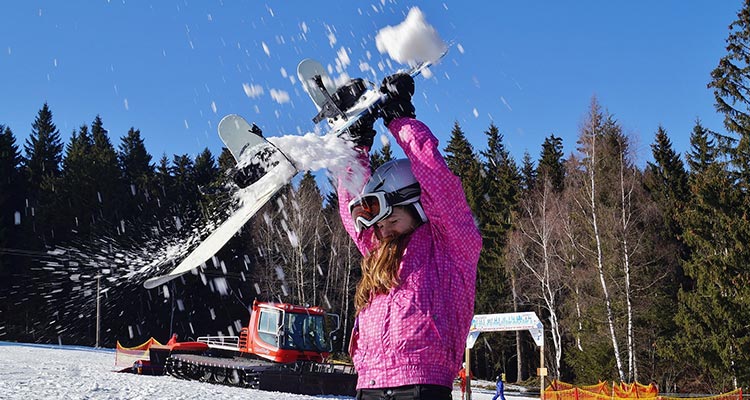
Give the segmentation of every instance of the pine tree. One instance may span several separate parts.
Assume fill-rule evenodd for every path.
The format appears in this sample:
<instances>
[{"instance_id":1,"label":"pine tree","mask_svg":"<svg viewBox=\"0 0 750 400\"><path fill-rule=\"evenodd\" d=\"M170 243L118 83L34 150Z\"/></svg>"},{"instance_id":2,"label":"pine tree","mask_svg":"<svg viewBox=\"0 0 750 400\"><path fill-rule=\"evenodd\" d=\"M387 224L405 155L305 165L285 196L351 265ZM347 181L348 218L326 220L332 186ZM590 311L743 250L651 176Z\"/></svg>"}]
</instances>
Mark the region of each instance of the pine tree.
<instances>
[{"instance_id":1,"label":"pine tree","mask_svg":"<svg viewBox=\"0 0 750 400\"><path fill-rule=\"evenodd\" d=\"M227 147L223 147L221 152L217 160L219 169L222 171L226 171L230 169L236 165L236 161Z\"/></svg>"},{"instance_id":2,"label":"pine tree","mask_svg":"<svg viewBox=\"0 0 750 400\"><path fill-rule=\"evenodd\" d=\"M216 162L210 150L206 147L195 159L194 172L194 178L197 185L202 187L208 185L217 179L219 170L216 165Z\"/></svg>"},{"instance_id":3,"label":"pine tree","mask_svg":"<svg viewBox=\"0 0 750 400\"><path fill-rule=\"evenodd\" d=\"M160 216L166 216L175 201L174 193L175 193L174 185L175 180L172 174L172 166L170 165L170 161L167 155L163 154L156 167L155 179L158 214Z\"/></svg>"},{"instance_id":4,"label":"pine tree","mask_svg":"<svg viewBox=\"0 0 750 400\"><path fill-rule=\"evenodd\" d=\"M210 150L206 147L195 159L193 174L196 186L201 194L200 199L200 204L202 209L207 217L214 215L216 211L221 212L226 211L226 197L224 193L218 189L224 182L217 166L213 155Z\"/></svg>"},{"instance_id":5,"label":"pine tree","mask_svg":"<svg viewBox=\"0 0 750 400\"><path fill-rule=\"evenodd\" d=\"M55 235L64 229L64 218L58 211L61 207L59 194L57 190L60 177L60 166L62 158L63 145L60 140L59 132L52 120L52 113L46 102L39 112L32 126L32 132L24 144L25 156L25 175L28 180L28 207L25 212L25 216L32 216L31 229L43 242L51 243L55 241Z\"/></svg>"},{"instance_id":6,"label":"pine tree","mask_svg":"<svg viewBox=\"0 0 750 400\"><path fill-rule=\"evenodd\" d=\"M24 188L22 184L21 165L23 161L14 136L10 128L0 124L0 248L14 248L19 238L19 227L21 215ZM9 281L4 278L9 267L14 265L10 258L0 254L0 289Z\"/></svg>"},{"instance_id":7,"label":"pine tree","mask_svg":"<svg viewBox=\"0 0 750 400\"><path fill-rule=\"evenodd\" d=\"M750 344L745 325L750 318L750 288L738 282L747 282L750 278L747 261L741 249L748 244L737 242L744 239L736 221L736 214L741 207L728 162L724 161L713 140L707 140L707 132L697 125L691 137L691 151L687 157L691 169L689 184L692 195L684 211L680 215L680 221L684 230L685 242L690 247L690 257L684 264L685 273L693 282L692 286L682 289L679 294L680 303L675 320L680 328L676 340L682 362L694 365L703 372L700 376L701 380L723 390L750 383L750 354L741 350Z\"/></svg>"},{"instance_id":8,"label":"pine tree","mask_svg":"<svg viewBox=\"0 0 750 400\"><path fill-rule=\"evenodd\" d=\"M688 176L683 163L679 155L672 149L672 143L663 127L659 126L656 133L655 142L651 145L654 162L647 162L647 172L650 178L648 184L649 188L659 203L664 205L665 209L677 211L678 206L686 200L688 196ZM670 221L674 216L674 212L670 212ZM700 126L700 122L696 122L696 128Z\"/></svg>"},{"instance_id":9,"label":"pine tree","mask_svg":"<svg viewBox=\"0 0 750 400\"><path fill-rule=\"evenodd\" d=\"M707 86L714 89L715 105L717 111L724 115L724 125L729 132L737 135L736 141L737 145L729 151L734 168L733 177L747 198L750 185L750 89L747 84L747 80L750 75L750 0L745 0L736 20L729 27L730 33L727 39L727 55L721 58L718 66L711 72L712 80Z\"/></svg>"},{"instance_id":10,"label":"pine tree","mask_svg":"<svg viewBox=\"0 0 750 400\"><path fill-rule=\"evenodd\" d=\"M687 161L690 172L690 177L707 171L710 166L719 161L719 152L714 140L712 134L709 130L702 126L701 122L697 120L690 138L691 147L687 155Z\"/></svg>"},{"instance_id":11,"label":"pine tree","mask_svg":"<svg viewBox=\"0 0 750 400\"><path fill-rule=\"evenodd\" d=\"M184 215L188 212L196 209L198 197L198 190L195 178L195 174L194 161L186 154L173 156L172 165L170 169L170 173L174 180L175 199L179 199L175 207L180 211L180 215Z\"/></svg>"},{"instance_id":12,"label":"pine tree","mask_svg":"<svg viewBox=\"0 0 750 400\"><path fill-rule=\"evenodd\" d=\"M688 183L688 175L683 162L678 154L672 149L672 143L663 127L659 125L654 142L651 146L654 162L648 162L645 173L645 184L652 198L658 206L661 214L664 228L660 232L664 244L671 249L677 258L666 261L677 270L677 260L686 256L684 247L681 241L682 234L677 219L689 196ZM696 124L696 130L701 126L699 120Z\"/></svg>"},{"instance_id":13,"label":"pine tree","mask_svg":"<svg viewBox=\"0 0 750 400\"><path fill-rule=\"evenodd\" d=\"M139 129L131 127L125 136L121 138L121 141L117 155L119 165L125 185L130 188L131 196L135 196L140 193L146 193L154 173L154 167L151 163L152 157L147 151Z\"/></svg>"},{"instance_id":14,"label":"pine tree","mask_svg":"<svg viewBox=\"0 0 750 400\"><path fill-rule=\"evenodd\" d=\"M565 174L563 146L562 138L556 136L552 133L543 143L536 174L540 180L549 180L554 191L561 192L563 188Z\"/></svg>"},{"instance_id":15,"label":"pine tree","mask_svg":"<svg viewBox=\"0 0 750 400\"><path fill-rule=\"evenodd\" d=\"M472 146L467 139L458 122L455 122L451 133L451 137L444 151L446 162L450 170L462 180L462 185L467 198L468 203L474 213L478 212L482 206L481 170L480 163L476 155Z\"/></svg>"},{"instance_id":16,"label":"pine tree","mask_svg":"<svg viewBox=\"0 0 750 400\"><path fill-rule=\"evenodd\" d=\"M93 150L93 140L86 125L82 125L77 132L72 133L70 141L66 147L66 151L63 161L63 179L62 186L67 202L67 213L71 219L67 222L77 231L88 231L88 227L93 223L93 219L98 215L98 202L94 155Z\"/></svg>"},{"instance_id":17,"label":"pine tree","mask_svg":"<svg viewBox=\"0 0 750 400\"><path fill-rule=\"evenodd\" d=\"M141 136L140 131L131 126L126 135L120 138L117 154L123 193L121 201L122 206L121 215L123 222L134 227L141 226L146 219L150 222L159 203L157 199L159 195L156 186L155 167L152 163L152 157L146 150L144 141Z\"/></svg>"},{"instance_id":18,"label":"pine tree","mask_svg":"<svg viewBox=\"0 0 750 400\"><path fill-rule=\"evenodd\" d=\"M380 166L389 161L393 160L393 156L390 144L385 144L379 151L375 152L370 155L370 167L371 171L376 170Z\"/></svg>"},{"instance_id":19,"label":"pine tree","mask_svg":"<svg viewBox=\"0 0 750 400\"><path fill-rule=\"evenodd\" d=\"M710 163L704 171L691 171L690 186L693 198L684 215L685 240L692 251L684 271L695 280L695 289L683 291L684 309L678 320L686 331L686 338L698 339L711 338L691 347L694 355L703 354L703 366L720 382L728 385L727 371L730 375L732 387L745 386L750 383L750 352L743 350L750 346L750 337L747 333L747 322L750 318L750 274L750 161L750 89L747 84L750 74L750 0L745 0L736 20L730 25L725 56L720 59L718 65L711 73L712 80L708 85L714 92L716 110L724 116L724 125L728 132L728 141L718 135L718 160ZM691 159L688 163L700 165L700 161ZM718 376L723 369L725 376Z\"/></svg>"},{"instance_id":20,"label":"pine tree","mask_svg":"<svg viewBox=\"0 0 750 400\"><path fill-rule=\"evenodd\" d=\"M20 172L20 167L23 160L18 148L15 137L12 131L9 127L0 124L0 184L0 188L4 188L8 185L12 183L14 179L17 179ZM0 192L7 196L8 191L3 190Z\"/></svg>"},{"instance_id":21,"label":"pine tree","mask_svg":"<svg viewBox=\"0 0 750 400\"><path fill-rule=\"evenodd\" d=\"M91 132L93 144L92 149L94 164L94 171L95 185L97 192L97 199L101 211L99 216L111 222L119 222L122 205L122 198L124 198L125 190L121 180L121 173L118 164L117 154L109 138L107 130L103 126L103 122L98 114L91 125Z\"/></svg>"},{"instance_id":22,"label":"pine tree","mask_svg":"<svg viewBox=\"0 0 750 400\"><path fill-rule=\"evenodd\" d=\"M688 257L687 247L682 240L684 236L678 218L684 210L689 197L688 176L680 156L673 150L671 141L663 127L659 126L651 148L654 161L647 163L644 179L644 185L651 199L657 207L662 221L652 227L646 227L654 237L653 246L656 250L654 260L664 273L665 278L654 285L654 289L666 295L653 298L655 311L651 316L645 317L650 321L650 325L659 329L659 334L655 342L661 356L666 356L663 362L657 363L656 368L672 368L664 362L683 361L670 356L670 348L673 344L673 339L678 329L674 321L674 311L677 307L679 289L687 287L689 283L684 274L681 261Z\"/></svg>"},{"instance_id":23,"label":"pine tree","mask_svg":"<svg viewBox=\"0 0 750 400\"><path fill-rule=\"evenodd\" d=\"M24 146L26 163L26 170L32 191L37 192L41 186L45 176L50 176L55 177L59 174L62 157L63 146L60 140L59 131L52 121L52 114L46 102L39 112L32 126L32 131Z\"/></svg>"},{"instance_id":24,"label":"pine tree","mask_svg":"<svg viewBox=\"0 0 750 400\"><path fill-rule=\"evenodd\" d=\"M519 182L519 173L515 162L510 155L503 142L503 136L495 125L491 124L489 128L485 133L488 142L487 149L481 152L485 160L482 165L484 178L483 187L484 207L476 211L483 235L483 244L485 261L497 269L490 281L501 281L504 272L500 266L507 240L507 233L511 225L511 213L517 203L517 193ZM497 297L498 293L491 293L491 297ZM491 311L477 308L481 311Z\"/></svg>"},{"instance_id":25,"label":"pine tree","mask_svg":"<svg viewBox=\"0 0 750 400\"><path fill-rule=\"evenodd\" d=\"M520 171L520 182L519 182L521 191L526 192L532 189L536 182L537 178L536 169L532 160L529 152L525 151L523 156L522 163Z\"/></svg>"},{"instance_id":26,"label":"pine tree","mask_svg":"<svg viewBox=\"0 0 750 400\"><path fill-rule=\"evenodd\" d=\"M0 124L0 225L0 229L10 226L15 219L14 213L18 210L17 198L13 199L21 188L20 184L21 174L20 168L23 160L16 144L16 139L10 128ZM2 238L2 232L0 232L0 238Z\"/></svg>"},{"instance_id":27,"label":"pine tree","mask_svg":"<svg viewBox=\"0 0 750 400\"><path fill-rule=\"evenodd\" d=\"M687 156L691 171L689 180L692 197L680 219L685 230L685 243L690 247L690 255L684 266L685 272L693 281L693 286L680 292L680 306L676 321L683 330L678 338L688 358L710 374L706 379L715 379L716 386L727 387L745 386L750 382L750 354L742 349L750 345L750 338L746 333L746 321L750 320L750 290L744 282L750 281L750 252L747 247L750 240L750 92L746 83L750 74L750 48L750 1L745 0L736 21L729 26L730 33L727 39L727 53L712 72L712 80L707 87L714 89L716 111L724 115L724 125L728 132L726 137L697 126L691 139L692 152Z\"/></svg>"},{"instance_id":28,"label":"pine tree","mask_svg":"<svg viewBox=\"0 0 750 400\"><path fill-rule=\"evenodd\" d=\"M503 142L504 136L493 122L484 133L487 139L487 148L479 153L483 156L480 175L483 179L479 183L483 200L483 206L475 211L483 239L483 248L478 266L477 277L477 288L475 309L477 313L487 314L513 311L508 281L509 271L505 264L505 260L508 232L511 227L511 214L516 205L519 178L516 164ZM483 347L476 350L480 364L492 364L491 370L502 368L501 361ZM491 336L486 339L492 348L510 347L512 338L508 336Z\"/></svg>"}]
</instances>

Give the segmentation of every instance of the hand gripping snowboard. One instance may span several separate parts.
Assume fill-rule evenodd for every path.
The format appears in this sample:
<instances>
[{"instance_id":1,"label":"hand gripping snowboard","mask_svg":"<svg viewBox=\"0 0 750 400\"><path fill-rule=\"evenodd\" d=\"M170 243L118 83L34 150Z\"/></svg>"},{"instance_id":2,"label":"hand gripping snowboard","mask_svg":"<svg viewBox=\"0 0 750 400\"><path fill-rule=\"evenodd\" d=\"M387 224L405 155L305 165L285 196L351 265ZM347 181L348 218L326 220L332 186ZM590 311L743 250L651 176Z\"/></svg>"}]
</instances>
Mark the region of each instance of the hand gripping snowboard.
<instances>
[{"instance_id":1,"label":"hand gripping snowboard","mask_svg":"<svg viewBox=\"0 0 750 400\"><path fill-rule=\"evenodd\" d=\"M298 77L304 88L317 108L318 113L312 120L316 124L325 118L332 129L329 133L340 136L361 117L370 112L371 109L387 99L388 95L379 91L379 87L369 82L365 83L362 79L354 79L348 84L338 88L320 63L311 59L305 59L298 64L297 72ZM423 62L404 72L414 77L418 76L424 70L443 58L448 52L449 46L436 60Z\"/></svg>"},{"instance_id":2,"label":"hand gripping snowboard","mask_svg":"<svg viewBox=\"0 0 750 400\"><path fill-rule=\"evenodd\" d=\"M276 192L289 182L296 175L297 170L291 161L279 150L260 135L257 127L249 125L243 117L236 115L228 115L221 120L218 127L219 135L237 162L237 169L244 171L249 186L242 190L242 205L234 212L169 273L148 279L143 283L146 289L154 288L170 281L202 265L224 246L260 208L268 202Z\"/></svg>"}]
</instances>

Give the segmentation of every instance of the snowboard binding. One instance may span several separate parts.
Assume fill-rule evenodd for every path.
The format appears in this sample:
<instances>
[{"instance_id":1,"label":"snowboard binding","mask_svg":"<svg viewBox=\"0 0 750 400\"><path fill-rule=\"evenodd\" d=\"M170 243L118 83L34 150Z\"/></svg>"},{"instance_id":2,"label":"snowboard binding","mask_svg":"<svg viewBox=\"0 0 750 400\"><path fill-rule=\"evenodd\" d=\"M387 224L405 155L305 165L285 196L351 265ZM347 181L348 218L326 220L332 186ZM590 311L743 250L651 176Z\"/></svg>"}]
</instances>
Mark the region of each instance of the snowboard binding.
<instances>
[{"instance_id":1,"label":"snowboard binding","mask_svg":"<svg viewBox=\"0 0 750 400\"><path fill-rule=\"evenodd\" d=\"M245 188L256 182L266 174L268 170L279 164L278 151L274 146L268 146L255 153L249 161L228 171L232 176L232 180L241 188Z\"/></svg>"},{"instance_id":2,"label":"snowboard binding","mask_svg":"<svg viewBox=\"0 0 750 400\"><path fill-rule=\"evenodd\" d=\"M324 119L329 118L335 119L340 116L343 120L349 120L345 112L356 104L367 90L364 80L360 78L352 79L348 82L337 89L332 96L326 88L320 75L316 75L312 78L316 86L315 89L319 90L326 100L324 104L322 104L320 112L313 118L313 122L317 124Z\"/></svg>"}]
</instances>

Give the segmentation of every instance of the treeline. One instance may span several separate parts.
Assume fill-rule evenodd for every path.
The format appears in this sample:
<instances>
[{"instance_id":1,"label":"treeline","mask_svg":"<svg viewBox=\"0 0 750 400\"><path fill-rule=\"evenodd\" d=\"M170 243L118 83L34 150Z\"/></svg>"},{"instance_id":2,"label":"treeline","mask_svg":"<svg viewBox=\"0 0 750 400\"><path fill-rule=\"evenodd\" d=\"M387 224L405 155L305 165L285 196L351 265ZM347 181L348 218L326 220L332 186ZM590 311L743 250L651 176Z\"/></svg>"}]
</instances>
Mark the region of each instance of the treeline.
<instances>
[{"instance_id":1,"label":"treeline","mask_svg":"<svg viewBox=\"0 0 750 400\"><path fill-rule=\"evenodd\" d=\"M744 84L750 76L750 8L747 1L730 30L727 51L710 77L718 112L725 116L725 134L696 123L690 135L690 149L681 155L674 150L665 127L655 127L651 161L641 168L635 156L634 139L625 134L616 118L593 98L572 154L564 155L562 139L551 133L543 143L536 159L528 152L518 162L506 150L503 133L492 123L484 133L487 143L475 150L457 122L443 151L450 168L460 177L484 239L477 281L476 314L535 311L545 323L545 362L551 378L586 384L604 380L656 382L663 391L723 391L750 384L750 111L750 94ZM43 105L21 150L10 127L0 125L0 339L93 343L95 276L104 276L102 345L113 346L116 339L132 345L153 335L165 340L172 331L184 338L217 333L236 334L247 321L247 308L253 299L319 305L342 314L343 331L336 341L337 350L346 350L353 313L352 293L359 276L360 256L341 226L335 194L322 192L311 174L281 191L197 276L187 275L175 284L147 292L134 277L131 285L115 278L124 276L137 251L165 237L186 236L224 216L232 203L224 173L234 162L226 149L216 158L207 148L194 158L186 155L163 156L154 163L137 128L129 129L115 149L100 117L74 131L64 147L47 104ZM539 355L527 332L482 335L472 351L475 375L490 379L504 371L512 382L535 376ZM373 167L393 157L387 146L372 154ZM68 250L64 263L49 250L61 247ZM73 293L81 293L79 302L69 300ZM100 256L85 258L86 248ZM431 127L439 136L443 127ZM81 254L84 263L69 254Z\"/></svg>"}]
</instances>

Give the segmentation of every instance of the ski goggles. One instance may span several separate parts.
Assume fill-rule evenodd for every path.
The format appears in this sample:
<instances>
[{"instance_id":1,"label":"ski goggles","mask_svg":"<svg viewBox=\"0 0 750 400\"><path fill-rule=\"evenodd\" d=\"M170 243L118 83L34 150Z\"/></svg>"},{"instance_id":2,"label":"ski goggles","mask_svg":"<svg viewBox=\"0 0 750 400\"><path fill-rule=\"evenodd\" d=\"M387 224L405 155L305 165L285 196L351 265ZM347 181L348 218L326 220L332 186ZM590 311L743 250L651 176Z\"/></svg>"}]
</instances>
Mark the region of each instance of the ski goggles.
<instances>
[{"instance_id":1,"label":"ski goggles","mask_svg":"<svg viewBox=\"0 0 750 400\"><path fill-rule=\"evenodd\" d=\"M371 227L383 219L388 217L392 213L392 208L386 198L386 192L373 192L357 197L349 203L349 210L355 224L356 231L360 232Z\"/></svg>"},{"instance_id":2,"label":"ski goggles","mask_svg":"<svg viewBox=\"0 0 750 400\"><path fill-rule=\"evenodd\" d=\"M356 231L360 232L371 227L380 221L388 217L392 212L392 207L394 206L412 203L419 200L420 191L420 187L418 183L414 183L395 192L388 193L380 191L364 194L356 198L349 202L349 210L355 224Z\"/></svg>"}]
</instances>

